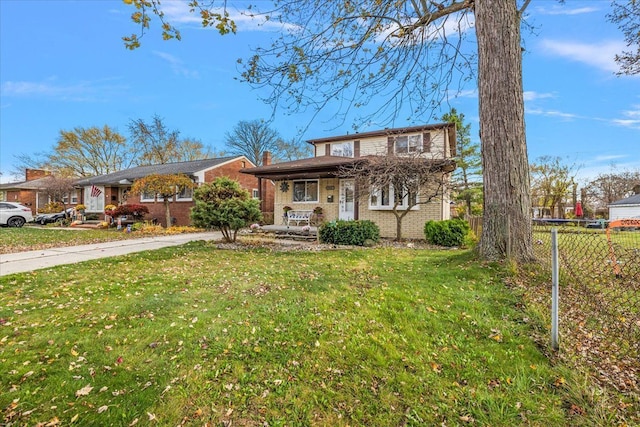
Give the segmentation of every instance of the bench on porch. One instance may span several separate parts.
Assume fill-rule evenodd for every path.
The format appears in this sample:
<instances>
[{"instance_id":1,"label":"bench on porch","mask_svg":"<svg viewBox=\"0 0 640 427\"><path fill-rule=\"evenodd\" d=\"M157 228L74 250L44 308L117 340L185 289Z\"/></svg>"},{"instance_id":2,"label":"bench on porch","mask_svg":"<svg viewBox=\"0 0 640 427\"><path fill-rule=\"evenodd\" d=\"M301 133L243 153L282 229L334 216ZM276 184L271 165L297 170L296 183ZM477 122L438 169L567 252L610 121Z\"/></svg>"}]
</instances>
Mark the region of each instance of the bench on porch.
<instances>
[{"instance_id":1,"label":"bench on porch","mask_svg":"<svg viewBox=\"0 0 640 427\"><path fill-rule=\"evenodd\" d=\"M313 214L313 210L291 210L287 212L286 219L286 223L288 226L293 224L294 222L296 226L302 222L310 225L311 218Z\"/></svg>"}]
</instances>

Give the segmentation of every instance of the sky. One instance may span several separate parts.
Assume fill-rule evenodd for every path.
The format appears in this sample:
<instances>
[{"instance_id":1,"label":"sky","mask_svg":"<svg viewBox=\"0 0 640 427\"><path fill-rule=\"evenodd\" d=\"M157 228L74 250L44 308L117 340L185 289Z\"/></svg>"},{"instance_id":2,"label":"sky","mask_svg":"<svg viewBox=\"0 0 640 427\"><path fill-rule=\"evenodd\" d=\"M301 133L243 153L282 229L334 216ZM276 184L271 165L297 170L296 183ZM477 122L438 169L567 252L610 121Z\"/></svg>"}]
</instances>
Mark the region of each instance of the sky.
<instances>
[{"instance_id":1,"label":"sky","mask_svg":"<svg viewBox=\"0 0 640 427\"><path fill-rule=\"evenodd\" d=\"M128 137L127 123L136 119L150 120L157 114L169 129L179 130L181 137L197 139L217 151L224 150L225 135L239 122L271 118L272 108L260 101L261 92L239 81L238 59L251 57L252 47L268 45L281 29L275 25L259 26L247 19L238 19L238 34L221 36L214 30L201 28L196 17L188 14L185 1L167 0L162 1L167 19L181 30L182 41L162 41L154 21L151 31L142 38L142 46L133 52L125 48L121 38L139 31L129 18L134 9L119 0L0 0L0 182L11 182L24 178L11 175L18 156L49 152L55 145L61 130L108 125ZM564 163L575 167L579 179L584 183L601 173L640 169L640 76L616 76L617 67L613 57L625 48L622 32L604 18L610 10L610 0L567 0L563 5L555 0L533 0L527 8L527 21L532 27L523 31L523 73L527 143L530 163L546 155L562 157ZM353 132L350 120L340 124L332 123L331 106L315 118L310 112L290 115L278 108L270 126L284 138L316 139ZM472 80L458 96L432 115L394 124L400 126L434 123L452 106L465 115L465 122L471 124L471 141L479 143L477 84ZM228 0L232 17L236 16L237 1ZM373 123L360 131L371 131L381 128Z\"/></svg>"}]
</instances>

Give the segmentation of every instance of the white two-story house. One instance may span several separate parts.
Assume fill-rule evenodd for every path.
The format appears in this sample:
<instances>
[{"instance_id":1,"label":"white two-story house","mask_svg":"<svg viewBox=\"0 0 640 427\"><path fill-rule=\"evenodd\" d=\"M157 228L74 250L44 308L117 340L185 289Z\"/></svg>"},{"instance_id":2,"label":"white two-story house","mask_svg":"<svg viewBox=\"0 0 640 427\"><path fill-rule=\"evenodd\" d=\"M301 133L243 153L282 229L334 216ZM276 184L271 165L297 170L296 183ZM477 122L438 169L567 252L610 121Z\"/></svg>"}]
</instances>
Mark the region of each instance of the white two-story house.
<instances>
[{"instance_id":1,"label":"white two-story house","mask_svg":"<svg viewBox=\"0 0 640 427\"><path fill-rule=\"evenodd\" d=\"M314 146L315 157L246 169L241 172L256 176L260 180L270 180L275 182L275 196L274 211L276 225L285 206L297 211L321 208L325 221L358 219L374 221L379 226L382 237L396 237L396 218L392 211L395 198L392 187L374 192L365 192L367 197L359 197L354 179L344 178L342 172L347 165L376 156L398 155L418 153L427 162L438 162L450 173L455 167L455 162L441 162L455 156L456 144L456 134L455 123L438 124L389 129L317 139L306 141ZM417 239L424 238L423 229L427 220L442 220L450 218L450 201L447 189L427 204L414 205L402 221L402 237ZM400 209L409 204L402 200Z\"/></svg>"}]
</instances>

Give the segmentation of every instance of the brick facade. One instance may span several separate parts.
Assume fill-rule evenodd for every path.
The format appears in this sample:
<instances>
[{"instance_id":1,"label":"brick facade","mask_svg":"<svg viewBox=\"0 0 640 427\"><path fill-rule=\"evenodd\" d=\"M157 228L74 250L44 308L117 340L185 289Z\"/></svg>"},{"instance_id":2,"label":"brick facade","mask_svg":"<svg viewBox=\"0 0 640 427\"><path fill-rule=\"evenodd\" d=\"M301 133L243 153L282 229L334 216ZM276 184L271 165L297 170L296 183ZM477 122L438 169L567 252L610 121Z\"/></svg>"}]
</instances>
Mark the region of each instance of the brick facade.
<instances>
[{"instance_id":1,"label":"brick facade","mask_svg":"<svg viewBox=\"0 0 640 427\"><path fill-rule=\"evenodd\" d=\"M259 189L258 180L255 176L240 173L240 170L253 165L244 158L238 158L211 169L204 171L204 182L209 183L220 177L227 177L239 182L241 186L252 194ZM193 200L182 200L178 201L174 199L170 203L170 213L172 218L174 218L174 225L181 226L191 225L190 212L194 204ZM149 220L155 219L160 224L166 227L166 218L164 201L148 202L140 202L140 195L129 195L126 201L127 204L141 204L147 206L150 213L144 217ZM264 213L272 213L274 204L274 186L272 182L267 180L262 180L264 203L262 209ZM112 193L108 187L105 192L106 204L114 203L109 201L116 192ZM112 189L117 192L117 187Z\"/></svg>"}]
</instances>

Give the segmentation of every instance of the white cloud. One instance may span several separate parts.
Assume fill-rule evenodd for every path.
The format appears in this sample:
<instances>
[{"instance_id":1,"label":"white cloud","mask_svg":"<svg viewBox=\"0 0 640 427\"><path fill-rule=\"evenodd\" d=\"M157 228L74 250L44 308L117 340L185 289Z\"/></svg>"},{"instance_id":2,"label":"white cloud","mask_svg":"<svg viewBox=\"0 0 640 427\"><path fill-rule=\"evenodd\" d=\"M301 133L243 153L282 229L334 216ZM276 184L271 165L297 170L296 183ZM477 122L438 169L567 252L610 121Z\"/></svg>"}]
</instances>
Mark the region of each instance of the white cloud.
<instances>
[{"instance_id":1,"label":"white cloud","mask_svg":"<svg viewBox=\"0 0 640 427\"><path fill-rule=\"evenodd\" d=\"M595 7L587 7L571 8L567 6L558 5L556 4L549 8L540 7L536 8L536 12L542 15L577 15L596 12L600 10Z\"/></svg>"},{"instance_id":2,"label":"white cloud","mask_svg":"<svg viewBox=\"0 0 640 427\"><path fill-rule=\"evenodd\" d=\"M184 65L183 61L176 57L170 54L164 52L156 51L152 53L162 59L168 63L175 74L181 75L188 78L198 78L199 76L198 72L190 70Z\"/></svg>"},{"instance_id":3,"label":"white cloud","mask_svg":"<svg viewBox=\"0 0 640 427\"><path fill-rule=\"evenodd\" d=\"M554 110L532 109L526 109L526 113L529 114L539 115L553 117L558 117L566 119L581 119L586 118L576 114L563 112Z\"/></svg>"},{"instance_id":4,"label":"white cloud","mask_svg":"<svg viewBox=\"0 0 640 427\"><path fill-rule=\"evenodd\" d=\"M41 82L25 81L4 81L0 87L3 96L24 97L55 97L61 100L74 101L103 101L106 93L114 93L126 89L121 86L106 85L101 81L83 81L66 84L57 82L57 78L52 77Z\"/></svg>"},{"instance_id":5,"label":"white cloud","mask_svg":"<svg viewBox=\"0 0 640 427\"><path fill-rule=\"evenodd\" d=\"M523 95L525 101L534 101L540 99L554 98L557 97L553 94L549 93L541 93L533 91L525 91L524 90Z\"/></svg>"},{"instance_id":6,"label":"white cloud","mask_svg":"<svg viewBox=\"0 0 640 427\"><path fill-rule=\"evenodd\" d=\"M596 43L586 43L563 41L559 40L543 39L539 46L545 53L556 56L563 57L570 60L582 63L610 72L615 72L619 71L619 66L614 62L615 55L621 52L625 49L625 44L620 41L611 41Z\"/></svg>"},{"instance_id":7,"label":"white cloud","mask_svg":"<svg viewBox=\"0 0 640 427\"><path fill-rule=\"evenodd\" d=\"M280 31L294 27L292 25L284 23L280 23L275 20L266 20L263 15L259 15L255 12L248 9L235 8L228 5L226 9L229 19L232 20L240 31ZM172 1L163 1L160 6L166 21L172 25L177 26L181 24L194 24L195 27L202 28L202 20L198 10L190 11L191 8L187 0L174 0ZM224 15L225 11L225 7L210 7L209 12Z\"/></svg>"}]
</instances>

